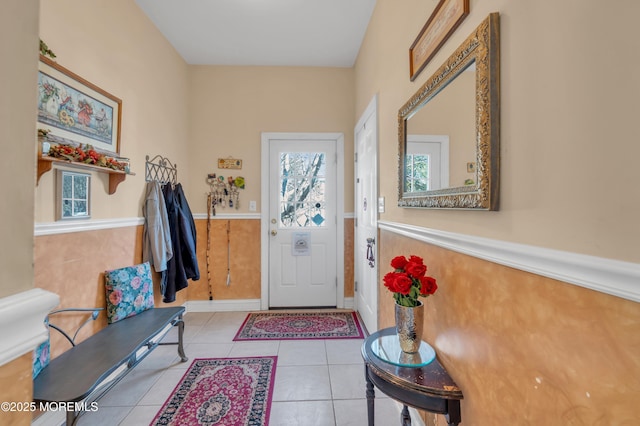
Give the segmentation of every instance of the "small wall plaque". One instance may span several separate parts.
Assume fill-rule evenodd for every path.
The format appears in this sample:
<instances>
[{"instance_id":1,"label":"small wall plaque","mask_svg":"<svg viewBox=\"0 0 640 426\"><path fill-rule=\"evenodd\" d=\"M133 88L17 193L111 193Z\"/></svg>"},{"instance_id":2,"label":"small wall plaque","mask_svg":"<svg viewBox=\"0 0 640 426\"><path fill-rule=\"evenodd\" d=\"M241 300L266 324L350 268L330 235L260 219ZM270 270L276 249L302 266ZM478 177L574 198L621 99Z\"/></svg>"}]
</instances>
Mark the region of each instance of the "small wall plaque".
<instances>
[{"instance_id":1,"label":"small wall plaque","mask_svg":"<svg viewBox=\"0 0 640 426\"><path fill-rule=\"evenodd\" d=\"M228 158L219 158L218 161L218 168L223 169L242 169L242 160L240 159L235 159L230 157Z\"/></svg>"}]
</instances>

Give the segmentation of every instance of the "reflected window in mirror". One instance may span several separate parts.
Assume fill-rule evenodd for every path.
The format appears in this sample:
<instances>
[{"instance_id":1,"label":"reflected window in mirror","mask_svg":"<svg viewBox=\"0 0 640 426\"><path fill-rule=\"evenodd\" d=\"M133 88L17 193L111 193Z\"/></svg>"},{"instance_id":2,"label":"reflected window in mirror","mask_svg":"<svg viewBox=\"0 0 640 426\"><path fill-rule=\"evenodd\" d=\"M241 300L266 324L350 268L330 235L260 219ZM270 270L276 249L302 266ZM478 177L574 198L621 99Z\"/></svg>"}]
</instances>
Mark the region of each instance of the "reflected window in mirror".
<instances>
[{"instance_id":1,"label":"reflected window in mirror","mask_svg":"<svg viewBox=\"0 0 640 426\"><path fill-rule=\"evenodd\" d=\"M412 134L407 136L407 148L405 168L405 193L422 192L431 190L440 189L449 185L449 135L422 135Z\"/></svg>"},{"instance_id":2,"label":"reflected window in mirror","mask_svg":"<svg viewBox=\"0 0 640 426\"><path fill-rule=\"evenodd\" d=\"M432 188L429 165L430 159L430 155L416 154L407 154L406 156L405 173L405 192L417 192L426 191Z\"/></svg>"}]
</instances>

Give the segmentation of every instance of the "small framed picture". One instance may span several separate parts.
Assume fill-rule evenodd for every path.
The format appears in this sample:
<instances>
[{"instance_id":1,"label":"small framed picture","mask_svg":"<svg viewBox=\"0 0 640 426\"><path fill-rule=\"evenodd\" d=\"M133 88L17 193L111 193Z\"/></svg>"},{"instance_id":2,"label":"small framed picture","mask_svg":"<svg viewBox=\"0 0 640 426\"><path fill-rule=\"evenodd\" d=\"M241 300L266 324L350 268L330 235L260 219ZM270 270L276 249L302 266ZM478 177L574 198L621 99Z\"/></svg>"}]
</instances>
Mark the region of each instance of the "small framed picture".
<instances>
[{"instance_id":1,"label":"small framed picture","mask_svg":"<svg viewBox=\"0 0 640 426\"><path fill-rule=\"evenodd\" d=\"M409 49L410 59L410 80L414 81L417 76L425 67L456 29L469 14L469 0L440 0L430 17Z\"/></svg>"},{"instance_id":2,"label":"small framed picture","mask_svg":"<svg viewBox=\"0 0 640 426\"><path fill-rule=\"evenodd\" d=\"M82 219L90 219L90 201L91 175L86 173L81 173L57 169L57 220Z\"/></svg>"}]
</instances>

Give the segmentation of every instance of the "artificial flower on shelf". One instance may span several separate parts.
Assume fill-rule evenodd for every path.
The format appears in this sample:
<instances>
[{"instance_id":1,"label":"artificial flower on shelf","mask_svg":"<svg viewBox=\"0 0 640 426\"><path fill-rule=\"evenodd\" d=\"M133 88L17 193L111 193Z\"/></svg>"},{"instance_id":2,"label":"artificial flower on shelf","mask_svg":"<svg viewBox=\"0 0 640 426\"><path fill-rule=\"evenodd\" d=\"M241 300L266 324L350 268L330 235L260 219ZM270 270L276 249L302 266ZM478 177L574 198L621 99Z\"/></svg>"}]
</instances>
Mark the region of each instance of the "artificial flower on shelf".
<instances>
[{"instance_id":1,"label":"artificial flower on shelf","mask_svg":"<svg viewBox=\"0 0 640 426\"><path fill-rule=\"evenodd\" d=\"M405 256L398 256L393 258L390 263L394 271L387 273L383 279L384 284L393 294L395 300L398 305L408 307L416 307L420 305L419 297L427 297L435 293L438 287L436 281L433 277L426 276L427 267L420 256L411 255L408 260Z\"/></svg>"},{"instance_id":2,"label":"artificial flower on shelf","mask_svg":"<svg viewBox=\"0 0 640 426\"><path fill-rule=\"evenodd\" d=\"M75 162L80 162L85 164L89 164L116 170L125 171L126 164L118 161L113 158L98 152L90 145L80 145L75 147L68 145L59 144L50 146L47 156L64 159Z\"/></svg>"}]
</instances>

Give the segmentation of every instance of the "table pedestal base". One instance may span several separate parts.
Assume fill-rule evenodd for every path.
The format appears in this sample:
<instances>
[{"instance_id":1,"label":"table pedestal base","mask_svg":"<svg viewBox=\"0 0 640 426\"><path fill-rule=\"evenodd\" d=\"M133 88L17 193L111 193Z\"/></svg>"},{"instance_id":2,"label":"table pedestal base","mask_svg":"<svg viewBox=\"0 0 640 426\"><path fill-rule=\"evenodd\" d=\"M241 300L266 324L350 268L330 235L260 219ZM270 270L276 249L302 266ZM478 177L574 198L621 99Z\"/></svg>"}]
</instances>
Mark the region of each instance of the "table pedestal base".
<instances>
[{"instance_id":1,"label":"table pedestal base","mask_svg":"<svg viewBox=\"0 0 640 426\"><path fill-rule=\"evenodd\" d=\"M443 414L449 426L457 426L461 421L461 412L460 401L463 397L461 392L437 359L426 365L415 367L407 367L394 365L381 359L372 351L372 343L382 336L387 336L395 333L394 329L390 328L374 333L363 342L362 353L365 364L366 396L367 400L368 426L375 426L375 387L391 398L403 404L401 416L401 426L411 426L411 419L408 406L438 414Z\"/></svg>"}]
</instances>

